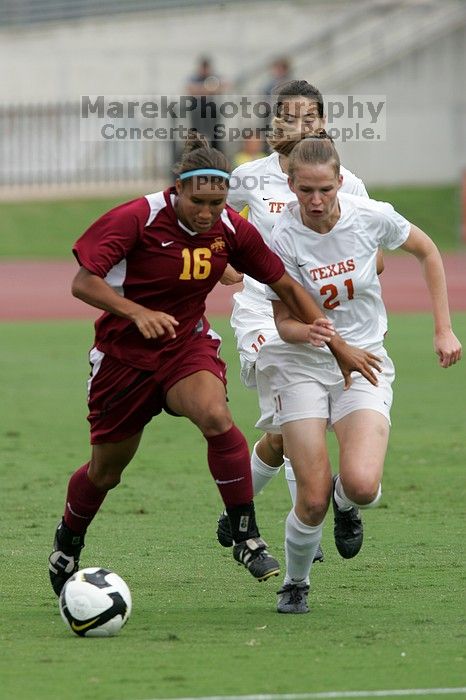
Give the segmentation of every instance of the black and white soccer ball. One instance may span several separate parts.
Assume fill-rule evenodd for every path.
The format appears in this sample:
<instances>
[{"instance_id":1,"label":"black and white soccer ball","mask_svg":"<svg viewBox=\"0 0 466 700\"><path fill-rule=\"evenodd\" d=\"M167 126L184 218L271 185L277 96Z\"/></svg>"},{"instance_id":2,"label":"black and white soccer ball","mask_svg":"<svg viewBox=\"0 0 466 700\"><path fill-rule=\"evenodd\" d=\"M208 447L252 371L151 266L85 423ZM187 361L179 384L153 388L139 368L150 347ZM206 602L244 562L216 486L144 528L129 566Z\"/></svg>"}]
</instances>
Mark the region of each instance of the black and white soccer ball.
<instances>
[{"instance_id":1,"label":"black and white soccer ball","mask_svg":"<svg viewBox=\"0 0 466 700\"><path fill-rule=\"evenodd\" d=\"M132 607L131 593L125 581L115 573L109 570L97 567L92 567L79 570L67 581L61 592L59 599L59 607L61 616L67 626L77 635L89 637L104 637L115 636L128 621Z\"/></svg>"}]
</instances>

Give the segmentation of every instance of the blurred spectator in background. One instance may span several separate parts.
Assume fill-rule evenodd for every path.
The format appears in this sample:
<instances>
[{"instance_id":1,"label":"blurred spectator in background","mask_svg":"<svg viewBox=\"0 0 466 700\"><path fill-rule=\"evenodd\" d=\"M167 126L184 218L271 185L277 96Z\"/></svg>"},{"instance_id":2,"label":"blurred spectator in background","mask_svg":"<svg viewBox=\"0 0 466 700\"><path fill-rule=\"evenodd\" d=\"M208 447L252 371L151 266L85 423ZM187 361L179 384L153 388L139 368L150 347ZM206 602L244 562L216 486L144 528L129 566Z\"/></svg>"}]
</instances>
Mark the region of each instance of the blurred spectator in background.
<instances>
[{"instance_id":1,"label":"blurred spectator in background","mask_svg":"<svg viewBox=\"0 0 466 700\"><path fill-rule=\"evenodd\" d=\"M215 96L224 93L227 89L227 83L217 74L209 57L203 56L199 58L195 71L188 79L185 90L187 95L196 97L196 106L191 112L191 126L204 135L205 135L211 145L221 151L224 151L224 145L221 140L215 138L215 126L222 123L215 113L215 108L208 107L208 103L216 103Z\"/></svg>"},{"instance_id":2,"label":"blurred spectator in background","mask_svg":"<svg viewBox=\"0 0 466 700\"><path fill-rule=\"evenodd\" d=\"M277 87L283 83L292 80L292 72L290 60L285 56L278 57L270 64L270 77L268 81L264 86L263 91L263 95L272 95Z\"/></svg>"},{"instance_id":3,"label":"blurred spectator in background","mask_svg":"<svg viewBox=\"0 0 466 700\"><path fill-rule=\"evenodd\" d=\"M255 136L250 136L243 141L241 149L233 156L233 167L235 168L244 163L265 157L267 155L264 149L264 145L263 141Z\"/></svg>"},{"instance_id":4,"label":"blurred spectator in background","mask_svg":"<svg viewBox=\"0 0 466 700\"><path fill-rule=\"evenodd\" d=\"M275 102L275 95L282 85L292 80L292 71L290 59L284 56L274 58L269 68L270 74L269 79L262 88L262 94L265 99L269 98L272 106ZM264 120L263 126L265 134L271 129L271 118ZM269 153L271 149L268 149L267 139L264 136L263 148ZM274 110L273 105L271 110Z\"/></svg>"}]
</instances>

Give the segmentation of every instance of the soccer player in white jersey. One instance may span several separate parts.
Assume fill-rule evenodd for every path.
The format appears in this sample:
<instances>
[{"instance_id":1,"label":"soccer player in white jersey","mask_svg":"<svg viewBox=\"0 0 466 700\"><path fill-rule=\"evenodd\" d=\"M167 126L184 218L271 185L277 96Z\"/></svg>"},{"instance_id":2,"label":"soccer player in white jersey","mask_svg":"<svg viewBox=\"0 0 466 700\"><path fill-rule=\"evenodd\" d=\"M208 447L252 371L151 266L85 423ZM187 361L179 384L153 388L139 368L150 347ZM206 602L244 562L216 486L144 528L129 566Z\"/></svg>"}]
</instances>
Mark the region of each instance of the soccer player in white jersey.
<instances>
[{"instance_id":1,"label":"soccer player in white jersey","mask_svg":"<svg viewBox=\"0 0 466 700\"><path fill-rule=\"evenodd\" d=\"M427 235L396 212L390 204L341 193L342 180L338 154L330 139L312 136L297 143L290 155L288 166L290 186L298 201L289 203L274 228L270 245L282 260L288 273L311 293L342 338L351 343L355 342L380 359L380 372L377 385L372 384L359 374L343 381L334 359L325 347L312 347L307 340L307 326L293 318L270 288L266 295L272 302L280 337L266 342L258 356L258 367L269 379L276 405L275 424L282 434L296 477L297 491L295 504L286 520L285 548L287 569L284 584L279 593L277 611L283 613L306 613L310 569L321 538L323 521L332 495L336 526L336 544L351 522L359 519L359 508L373 508L381 499L381 481L389 434L394 367L383 345L387 319L376 269L376 254L379 246L389 249L401 248L415 256L421 264L431 301L434 325L434 347L442 367L449 367L461 358L461 346L451 327L444 270L439 250ZM339 446L340 472L333 480L326 445L327 424L333 427ZM362 544L362 530L352 543L358 550ZM344 551L347 541L339 543Z\"/></svg>"},{"instance_id":2,"label":"soccer player in white jersey","mask_svg":"<svg viewBox=\"0 0 466 700\"><path fill-rule=\"evenodd\" d=\"M248 206L248 220L256 226L266 242L270 240L272 228L287 203L296 199L288 184L287 165L288 155L296 139L323 128L325 121L322 95L318 89L304 80L294 80L284 84L277 93L276 116L272 122L273 130L269 142L274 150L271 155L242 165L233 171L228 199L228 204L238 211ZM273 420L274 404L267 377L256 371L256 360L262 346L277 335L271 303L265 297L265 286L247 275L243 277L244 286L242 291L234 295L235 300L231 321L236 337L241 366L241 380L247 388L257 388L261 416L258 425L266 425ZM280 434L266 432L254 447L251 458L254 492L259 493L279 472L284 461L287 483L293 500L296 492L295 478L290 462L283 454L283 442ZM342 166L342 191L367 198L368 194L362 181ZM225 513L219 517L217 535L222 546L232 546L232 541L228 519ZM378 261L379 272L383 269L383 260L380 254ZM319 548L316 559L323 560L323 554ZM231 282L238 281L233 270Z\"/></svg>"}]
</instances>

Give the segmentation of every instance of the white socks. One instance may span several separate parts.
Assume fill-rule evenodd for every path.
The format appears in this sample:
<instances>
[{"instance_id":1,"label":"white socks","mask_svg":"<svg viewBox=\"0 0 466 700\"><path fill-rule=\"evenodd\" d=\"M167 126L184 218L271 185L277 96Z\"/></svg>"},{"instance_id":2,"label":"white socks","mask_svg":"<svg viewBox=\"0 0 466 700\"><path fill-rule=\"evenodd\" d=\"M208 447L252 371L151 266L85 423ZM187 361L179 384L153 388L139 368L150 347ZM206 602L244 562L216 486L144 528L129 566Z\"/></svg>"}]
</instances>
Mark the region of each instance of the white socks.
<instances>
[{"instance_id":1,"label":"white socks","mask_svg":"<svg viewBox=\"0 0 466 700\"><path fill-rule=\"evenodd\" d=\"M298 582L302 583L309 584L309 575L313 560L320 542L322 535L323 523L316 526L310 526L303 523L299 520L293 508L288 515L286 520L285 541L286 569L285 584Z\"/></svg>"},{"instance_id":2,"label":"white socks","mask_svg":"<svg viewBox=\"0 0 466 700\"><path fill-rule=\"evenodd\" d=\"M256 450L257 442L254 446L251 458L251 465L253 485L253 492L255 496L260 493L275 476L277 476L281 468L281 465L277 467L272 467L261 460L257 454Z\"/></svg>"},{"instance_id":3,"label":"white socks","mask_svg":"<svg viewBox=\"0 0 466 700\"><path fill-rule=\"evenodd\" d=\"M377 506L382 496L381 484L379 484L378 490L376 496L373 501L367 504L357 504L346 496L341 481L339 474L335 482L334 497L339 510L343 511L347 511L354 507L365 509L372 508Z\"/></svg>"}]
</instances>

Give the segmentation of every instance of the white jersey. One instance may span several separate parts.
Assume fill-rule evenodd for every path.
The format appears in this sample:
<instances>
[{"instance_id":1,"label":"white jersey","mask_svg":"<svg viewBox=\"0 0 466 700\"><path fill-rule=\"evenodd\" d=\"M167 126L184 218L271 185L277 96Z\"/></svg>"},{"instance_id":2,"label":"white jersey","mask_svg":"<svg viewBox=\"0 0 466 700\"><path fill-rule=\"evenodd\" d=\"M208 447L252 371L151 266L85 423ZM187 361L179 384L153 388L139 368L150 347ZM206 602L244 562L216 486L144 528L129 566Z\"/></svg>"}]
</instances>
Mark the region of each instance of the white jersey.
<instances>
[{"instance_id":1,"label":"white jersey","mask_svg":"<svg viewBox=\"0 0 466 700\"><path fill-rule=\"evenodd\" d=\"M341 216L330 232L323 234L315 232L303 224L298 203L289 203L274 228L271 246L284 262L287 272L310 292L325 316L332 320L338 333L349 343L368 350L380 349L387 326L387 318L376 268L377 251L379 247L392 250L402 245L408 237L411 225L408 221L394 210L391 204L338 193ZM329 347L317 348L308 344L286 344L281 341L275 341L275 353L281 344L285 353L294 352L312 362L328 364L331 354ZM273 291L267 287L267 299L279 299Z\"/></svg>"},{"instance_id":2,"label":"white jersey","mask_svg":"<svg viewBox=\"0 0 466 700\"><path fill-rule=\"evenodd\" d=\"M278 153L274 151L271 155L241 165L234 170L231 176L229 194L226 202L239 212L246 206L249 206L248 220L258 229L266 243L270 243L272 228L287 204L297 199L288 187L288 177L280 167ZM256 310L262 309L265 314L272 315L271 306L266 297L266 290L264 285L249 277L244 275L244 290L240 293L235 295L235 299L244 298L244 302L249 305L253 305ZM341 174L343 178L343 183L340 191L368 198L368 194L362 181L347 169L341 166Z\"/></svg>"}]
</instances>

